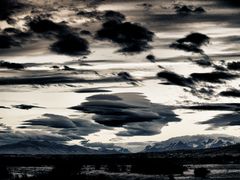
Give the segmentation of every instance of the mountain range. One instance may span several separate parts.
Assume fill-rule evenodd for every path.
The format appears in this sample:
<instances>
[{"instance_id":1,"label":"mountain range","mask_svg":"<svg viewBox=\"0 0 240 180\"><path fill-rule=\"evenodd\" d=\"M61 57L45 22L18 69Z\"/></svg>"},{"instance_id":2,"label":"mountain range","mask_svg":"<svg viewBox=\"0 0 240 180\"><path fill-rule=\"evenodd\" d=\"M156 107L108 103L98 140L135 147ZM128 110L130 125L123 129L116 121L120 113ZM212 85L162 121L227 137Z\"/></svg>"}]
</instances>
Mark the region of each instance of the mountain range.
<instances>
[{"instance_id":1,"label":"mountain range","mask_svg":"<svg viewBox=\"0 0 240 180\"><path fill-rule=\"evenodd\" d=\"M145 152L162 152L166 151L185 150L204 149L213 148L224 147L240 143L240 138L235 137L231 136L221 135L197 135L195 136L185 136L172 138L168 140L151 144L151 145L146 146L146 148L142 151Z\"/></svg>"},{"instance_id":2,"label":"mountain range","mask_svg":"<svg viewBox=\"0 0 240 180\"><path fill-rule=\"evenodd\" d=\"M26 141L21 141L16 143L4 145L0 146L0 154L34 154L32 155L39 154L116 154L131 153L127 148L118 147L118 146L111 148L102 147L96 148L92 148L83 146L75 145L70 145L60 144L55 142L45 141L35 141L30 140ZM145 147L145 149L140 153L157 152L161 152L181 150L188 150L207 149L214 148L225 147L233 145L240 143L240 138L232 136L218 135L197 135L195 136L185 136L172 138L165 141L152 143L152 144Z\"/></svg>"}]
</instances>

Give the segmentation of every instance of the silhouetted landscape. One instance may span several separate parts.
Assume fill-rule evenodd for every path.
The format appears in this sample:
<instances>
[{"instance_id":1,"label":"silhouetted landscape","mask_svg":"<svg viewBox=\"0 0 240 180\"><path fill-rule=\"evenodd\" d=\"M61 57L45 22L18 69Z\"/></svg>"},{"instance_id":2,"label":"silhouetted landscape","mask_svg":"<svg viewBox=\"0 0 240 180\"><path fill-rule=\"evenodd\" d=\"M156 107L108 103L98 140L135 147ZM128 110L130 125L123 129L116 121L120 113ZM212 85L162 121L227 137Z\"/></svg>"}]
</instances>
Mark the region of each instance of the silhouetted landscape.
<instances>
[{"instance_id":1,"label":"silhouetted landscape","mask_svg":"<svg viewBox=\"0 0 240 180\"><path fill-rule=\"evenodd\" d=\"M115 154L103 155L37 155L0 155L1 165L1 177L8 179L48 179L59 178L82 179L167 179L165 178L176 179L182 178L191 179L198 178L219 179L237 179L240 174L240 144L231 146L219 148L215 148L204 150L185 150L171 151L159 153Z\"/></svg>"}]
</instances>

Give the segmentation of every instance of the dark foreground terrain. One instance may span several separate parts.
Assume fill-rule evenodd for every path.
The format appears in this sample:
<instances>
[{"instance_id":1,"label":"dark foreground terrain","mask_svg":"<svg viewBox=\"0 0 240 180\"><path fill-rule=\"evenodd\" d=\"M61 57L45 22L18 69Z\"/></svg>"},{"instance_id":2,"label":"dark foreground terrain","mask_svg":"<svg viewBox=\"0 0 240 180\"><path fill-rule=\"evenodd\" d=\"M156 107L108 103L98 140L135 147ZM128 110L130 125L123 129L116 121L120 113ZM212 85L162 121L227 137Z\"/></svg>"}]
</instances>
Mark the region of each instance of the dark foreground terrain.
<instances>
[{"instance_id":1,"label":"dark foreground terrain","mask_svg":"<svg viewBox=\"0 0 240 180\"><path fill-rule=\"evenodd\" d=\"M100 180L117 179L121 180L126 179L206 179L240 179L240 144L237 145L220 148L200 150L174 151L170 152L154 153L124 154L100 155L19 155L0 155L0 179L27 179L31 180L54 179L76 179L83 180L87 179Z\"/></svg>"}]
</instances>

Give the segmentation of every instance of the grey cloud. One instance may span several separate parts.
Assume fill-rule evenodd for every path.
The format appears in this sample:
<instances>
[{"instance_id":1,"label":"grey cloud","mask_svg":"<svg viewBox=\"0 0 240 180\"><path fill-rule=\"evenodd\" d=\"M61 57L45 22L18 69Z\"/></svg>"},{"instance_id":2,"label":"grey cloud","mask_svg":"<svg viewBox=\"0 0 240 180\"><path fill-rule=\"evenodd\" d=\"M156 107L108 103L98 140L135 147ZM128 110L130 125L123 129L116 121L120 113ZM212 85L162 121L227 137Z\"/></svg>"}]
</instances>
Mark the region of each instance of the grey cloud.
<instances>
[{"instance_id":1,"label":"grey cloud","mask_svg":"<svg viewBox=\"0 0 240 180\"><path fill-rule=\"evenodd\" d=\"M161 129L165 126L166 126L167 123L159 122L159 120L157 120L150 122L146 122L130 123L126 125L122 126L127 130L122 131L116 134L119 136L148 136L155 135L161 133Z\"/></svg>"},{"instance_id":2,"label":"grey cloud","mask_svg":"<svg viewBox=\"0 0 240 180\"><path fill-rule=\"evenodd\" d=\"M240 111L240 104L238 103L211 103L207 104L201 104L189 106L184 106L178 108L189 109L195 110L208 111Z\"/></svg>"},{"instance_id":3,"label":"grey cloud","mask_svg":"<svg viewBox=\"0 0 240 180\"><path fill-rule=\"evenodd\" d=\"M76 127L75 123L66 117L57 115L49 114L44 114L43 118L29 120L25 121L24 125L30 125L34 126L35 125L40 126L44 126L56 128L74 128Z\"/></svg>"},{"instance_id":4,"label":"grey cloud","mask_svg":"<svg viewBox=\"0 0 240 180\"><path fill-rule=\"evenodd\" d=\"M123 82L127 81L119 77L107 77L91 79L85 79L81 77L77 77L73 75L64 75L48 73L40 74L40 73L37 75L30 74L28 75L23 75L19 77L4 77L0 78L0 85L43 85L56 84L75 83L98 83L117 82Z\"/></svg>"},{"instance_id":5,"label":"grey cloud","mask_svg":"<svg viewBox=\"0 0 240 180\"><path fill-rule=\"evenodd\" d=\"M31 131L33 130L25 131L27 132L23 131L14 130L10 127L3 124L0 124L0 128L3 130L0 130L0 146L2 145L16 143L21 141L32 140L39 140L57 142L64 142L70 140L68 137L65 137L61 135L47 132L48 133L41 131L37 130Z\"/></svg>"},{"instance_id":6,"label":"grey cloud","mask_svg":"<svg viewBox=\"0 0 240 180\"><path fill-rule=\"evenodd\" d=\"M92 118L98 123L106 126L113 127L125 127L126 131L117 134L123 136L136 135L151 135L160 133L161 128L166 125L170 122L176 122L181 121L173 111L171 107L159 104L152 103L141 94L139 93L117 93L119 94L99 95L95 95L88 98L88 102L85 102L78 106L72 107L72 109L94 114Z\"/></svg>"},{"instance_id":7,"label":"grey cloud","mask_svg":"<svg viewBox=\"0 0 240 180\"><path fill-rule=\"evenodd\" d=\"M67 137L71 139L79 139L83 138L80 136L83 136L100 131L102 129L108 129L101 125L97 124L90 121L91 120L86 120L79 118L71 118L64 116L52 114L44 114L43 117L35 119L28 120L24 122L22 128L30 128L28 129L35 128L41 128L45 129L46 127L49 131L54 130L51 128L53 128L58 131L57 133L65 137Z\"/></svg>"},{"instance_id":8,"label":"grey cloud","mask_svg":"<svg viewBox=\"0 0 240 180\"><path fill-rule=\"evenodd\" d=\"M215 117L209 120L199 123L200 124L206 124L211 125L211 128L209 129L213 129L221 127L239 126L240 126L240 113L238 112L234 113L228 114L222 114L218 115Z\"/></svg>"}]
</instances>

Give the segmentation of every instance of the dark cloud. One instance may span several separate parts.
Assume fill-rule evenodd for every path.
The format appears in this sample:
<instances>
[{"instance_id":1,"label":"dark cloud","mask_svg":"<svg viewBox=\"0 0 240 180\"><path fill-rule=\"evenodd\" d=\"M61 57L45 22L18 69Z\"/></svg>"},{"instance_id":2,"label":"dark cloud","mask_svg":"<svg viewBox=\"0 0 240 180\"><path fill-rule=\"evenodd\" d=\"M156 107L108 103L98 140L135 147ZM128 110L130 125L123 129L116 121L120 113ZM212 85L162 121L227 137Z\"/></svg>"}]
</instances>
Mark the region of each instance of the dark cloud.
<instances>
[{"instance_id":1,"label":"dark cloud","mask_svg":"<svg viewBox=\"0 0 240 180\"><path fill-rule=\"evenodd\" d=\"M31 33L27 32L23 32L17 29L13 28L5 28L0 34L0 49L9 49L13 47L21 47L26 40L31 36Z\"/></svg>"},{"instance_id":2,"label":"dark cloud","mask_svg":"<svg viewBox=\"0 0 240 180\"><path fill-rule=\"evenodd\" d=\"M76 82L80 82L83 81L77 78L61 76L56 76L46 75L48 76L43 76L21 77L15 78L17 77L11 78L0 78L0 85L11 85L30 84L34 85L35 84L39 84L44 85L53 84L70 83Z\"/></svg>"},{"instance_id":3,"label":"dark cloud","mask_svg":"<svg viewBox=\"0 0 240 180\"><path fill-rule=\"evenodd\" d=\"M18 70L24 69L24 65L17 63L12 63L0 60L0 68L4 68Z\"/></svg>"},{"instance_id":4,"label":"dark cloud","mask_svg":"<svg viewBox=\"0 0 240 180\"><path fill-rule=\"evenodd\" d=\"M236 61L238 62L231 62L227 64L227 68L230 70L240 70L240 61Z\"/></svg>"},{"instance_id":5,"label":"dark cloud","mask_svg":"<svg viewBox=\"0 0 240 180\"><path fill-rule=\"evenodd\" d=\"M35 108L42 108L42 107L31 105L19 104L21 105L15 105L12 107L19 109L25 110L29 110Z\"/></svg>"},{"instance_id":6,"label":"dark cloud","mask_svg":"<svg viewBox=\"0 0 240 180\"><path fill-rule=\"evenodd\" d=\"M4 20L8 19L11 15L20 10L24 8L26 6L22 3L18 2L18 0L1 0L0 3L0 20Z\"/></svg>"},{"instance_id":7,"label":"dark cloud","mask_svg":"<svg viewBox=\"0 0 240 180\"><path fill-rule=\"evenodd\" d=\"M150 54L146 56L146 59L150 61L151 62L155 62L156 61L156 57L154 55Z\"/></svg>"},{"instance_id":8,"label":"dark cloud","mask_svg":"<svg viewBox=\"0 0 240 180\"><path fill-rule=\"evenodd\" d=\"M12 38L11 36L7 35L0 35L0 43L1 41L0 45L0 49L8 49L15 46L20 46L20 43Z\"/></svg>"},{"instance_id":9,"label":"dark cloud","mask_svg":"<svg viewBox=\"0 0 240 180\"><path fill-rule=\"evenodd\" d=\"M89 49L89 45L88 41L76 35L72 34L68 34L60 36L59 35L59 40L53 44L51 45L50 49L55 52L60 54L73 55L85 55L90 53Z\"/></svg>"},{"instance_id":10,"label":"dark cloud","mask_svg":"<svg viewBox=\"0 0 240 180\"><path fill-rule=\"evenodd\" d=\"M154 11L154 12L142 15L141 20L147 23L152 30L158 32L156 31L164 32L168 31L172 32L176 31L181 32L186 32L186 28L190 31L196 31L196 28L191 26L192 23L203 24L214 24L216 25L224 23L224 26L230 27L234 27L239 28L240 20L238 17L238 14L235 10L231 13L226 13L222 11L221 12L222 8L218 9L218 8L215 3L212 3L212 5L208 5L208 8L212 10L215 13L202 14L200 15L196 14L187 16L183 16L178 14L172 13L162 13L162 11ZM224 8L230 12L232 10L225 6Z\"/></svg>"},{"instance_id":11,"label":"dark cloud","mask_svg":"<svg viewBox=\"0 0 240 180\"><path fill-rule=\"evenodd\" d=\"M211 125L211 128L209 129L213 129L221 127L236 126L240 126L240 113L238 112L230 114L222 114L218 115L215 117L209 120L202 122L198 123L201 124L207 124Z\"/></svg>"},{"instance_id":12,"label":"dark cloud","mask_svg":"<svg viewBox=\"0 0 240 180\"><path fill-rule=\"evenodd\" d=\"M211 66L212 66L212 64L210 60L206 59L202 59L194 61L194 62L200 66L206 67Z\"/></svg>"},{"instance_id":13,"label":"dark cloud","mask_svg":"<svg viewBox=\"0 0 240 180\"><path fill-rule=\"evenodd\" d=\"M111 20L124 21L126 19L124 14L121 13L116 11L108 10L109 11L105 11L104 15L103 15L105 20Z\"/></svg>"},{"instance_id":14,"label":"dark cloud","mask_svg":"<svg viewBox=\"0 0 240 180\"><path fill-rule=\"evenodd\" d=\"M190 75L193 80L196 81L201 81L215 83L223 83L225 79L226 80L230 80L238 77L238 75L233 74L225 72L212 72L210 73L193 73Z\"/></svg>"},{"instance_id":15,"label":"dark cloud","mask_svg":"<svg viewBox=\"0 0 240 180\"><path fill-rule=\"evenodd\" d=\"M143 27L138 24L130 23L132 22L124 22L113 20L115 21L108 21L103 24L103 28L97 32L97 38L101 40L110 40L115 43L119 44L121 47L120 52L133 53L144 51L150 48L150 47L148 43L149 42L153 40L154 33Z\"/></svg>"},{"instance_id":16,"label":"dark cloud","mask_svg":"<svg viewBox=\"0 0 240 180\"><path fill-rule=\"evenodd\" d=\"M216 1L216 2L221 5L226 7L227 6L231 7L232 8L239 8L240 6L240 2L235 0L226 0L228 1L223 0L220 0Z\"/></svg>"},{"instance_id":17,"label":"dark cloud","mask_svg":"<svg viewBox=\"0 0 240 180\"><path fill-rule=\"evenodd\" d=\"M180 107L180 108L196 110L205 111L240 111L240 104L238 103L211 103L213 104L209 103L211 104L201 104L197 105L187 106Z\"/></svg>"},{"instance_id":18,"label":"dark cloud","mask_svg":"<svg viewBox=\"0 0 240 180\"><path fill-rule=\"evenodd\" d=\"M206 12L204 8L202 7L196 7L184 5L178 5L176 6L175 7L176 13L183 15L195 14L195 13L199 14L204 13Z\"/></svg>"},{"instance_id":19,"label":"dark cloud","mask_svg":"<svg viewBox=\"0 0 240 180\"><path fill-rule=\"evenodd\" d=\"M8 107L4 106L0 106L0 109L11 109Z\"/></svg>"},{"instance_id":20,"label":"dark cloud","mask_svg":"<svg viewBox=\"0 0 240 180\"><path fill-rule=\"evenodd\" d=\"M33 19L31 19L31 20L28 24L28 25L32 31L36 32L37 33L44 33L55 32L60 33L64 32L68 30L68 27L65 25L61 23L56 23L48 19L42 19L41 17L37 17Z\"/></svg>"},{"instance_id":21,"label":"dark cloud","mask_svg":"<svg viewBox=\"0 0 240 180\"><path fill-rule=\"evenodd\" d=\"M63 69L65 71L75 71L76 69L70 67L65 65Z\"/></svg>"},{"instance_id":22,"label":"dark cloud","mask_svg":"<svg viewBox=\"0 0 240 180\"><path fill-rule=\"evenodd\" d=\"M86 89L81 89L74 91L77 93L99 93L108 92L112 92L109 90L107 90L99 88L84 88Z\"/></svg>"},{"instance_id":23,"label":"dark cloud","mask_svg":"<svg viewBox=\"0 0 240 180\"><path fill-rule=\"evenodd\" d=\"M28 25L33 32L44 35L54 35L55 38L56 36L58 40L50 46L50 50L59 54L74 55L85 55L90 53L89 49L89 45L88 41L80 37L79 36L79 35L74 32L72 28L68 27L65 23L56 23L51 20L43 18L39 16L39 17L34 18L29 20Z\"/></svg>"},{"instance_id":24,"label":"dark cloud","mask_svg":"<svg viewBox=\"0 0 240 180\"><path fill-rule=\"evenodd\" d=\"M220 94L219 95L227 97L240 97L240 90L235 89L231 89L229 90L220 92Z\"/></svg>"},{"instance_id":25,"label":"dark cloud","mask_svg":"<svg viewBox=\"0 0 240 180\"><path fill-rule=\"evenodd\" d=\"M18 29L14 28L6 28L3 30L3 34L18 34L22 32Z\"/></svg>"},{"instance_id":26,"label":"dark cloud","mask_svg":"<svg viewBox=\"0 0 240 180\"><path fill-rule=\"evenodd\" d=\"M122 71L124 72L119 72L118 75L120 77L124 80L129 81L135 81L131 74L127 72L126 72Z\"/></svg>"},{"instance_id":27,"label":"dark cloud","mask_svg":"<svg viewBox=\"0 0 240 180\"><path fill-rule=\"evenodd\" d=\"M10 37L14 39L19 42L20 42L19 44L21 45L24 41L28 40L32 35L32 33L28 31L22 31L18 29L10 27L9 28L5 28L2 32L2 34Z\"/></svg>"},{"instance_id":28,"label":"dark cloud","mask_svg":"<svg viewBox=\"0 0 240 180\"><path fill-rule=\"evenodd\" d=\"M17 77L0 77L0 85L44 85L57 84L76 83L100 83L119 82L127 82L121 78L117 77L111 77L91 79L86 79L79 77L67 75L52 74L48 73L50 74L44 74L32 75Z\"/></svg>"},{"instance_id":29,"label":"dark cloud","mask_svg":"<svg viewBox=\"0 0 240 180\"><path fill-rule=\"evenodd\" d=\"M93 34L89 31L87 30L82 30L81 29L80 34L86 36L91 36Z\"/></svg>"},{"instance_id":30,"label":"dark cloud","mask_svg":"<svg viewBox=\"0 0 240 180\"><path fill-rule=\"evenodd\" d=\"M203 53L203 49L202 51L201 46L208 44L210 40L210 38L206 35L199 33L192 33L183 38L179 39L175 42L170 45L171 48L173 48L186 51L189 52L199 53Z\"/></svg>"},{"instance_id":31,"label":"dark cloud","mask_svg":"<svg viewBox=\"0 0 240 180\"><path fill-rule=\"evenodd\" d=\"M119 12L110 10L104 11L105 12L93 10L93 11L82 10L77 13L78 16L87 18L99 20L106 21L113 20L120 21L124 21L125 19L125 15Z\"/></svg>"},{"instance_id":32,"label":"dark cloud","mask_svg":"<svg viewBox=\"0 0 240 180\"><path fill-rule=\"evenodd\" d=\"M87 98L88 102L85 102L78 106L72 107L72 109L94 114L93 120L100 124L107 126L114 127L123 127L127 130L117 134L119 135L125 136L132 135L151 135L160 133L162 127L168 124L168 122L177 122L181 120L177 118L177 115L172 111L171 107L166 106L152 103L142 95L137 93L118 93L120 94L102 95L95 95Z\"/></svg>"},{"instance_id":33,"label":"dark cloud","mask_svg":"<svg viewBox=\"0 0 240 180\"><path fill-rule=\"evenodd\" d=\"M186 77L177 74L173 72L165 71L161 72L160 71L157 75L158 79L159 78L165 79L172 84L176 85L189 87L193 85L193 81L189 78L184 78Z\"/></svg>"}]
</instances>

